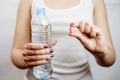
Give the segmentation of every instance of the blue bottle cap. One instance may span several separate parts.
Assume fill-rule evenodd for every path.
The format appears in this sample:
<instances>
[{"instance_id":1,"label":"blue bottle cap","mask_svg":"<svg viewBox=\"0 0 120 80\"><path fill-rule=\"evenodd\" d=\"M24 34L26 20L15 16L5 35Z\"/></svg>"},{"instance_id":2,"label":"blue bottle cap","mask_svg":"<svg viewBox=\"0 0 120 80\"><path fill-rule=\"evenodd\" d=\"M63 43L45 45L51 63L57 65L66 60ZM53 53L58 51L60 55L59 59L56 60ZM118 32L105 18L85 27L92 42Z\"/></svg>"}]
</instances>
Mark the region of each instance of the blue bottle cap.
<instances>
[{"instance_id":1,"label":"blue bottle cap","mask_svg":"<svg viewBox=\"0 0 120 80\"><path fill-rule=\"evenodd\" d=\"M45 15L46 13L45 12L45 8L36 8L36 12L37 16L41 14Z\"/></svg>"}]
</instances>

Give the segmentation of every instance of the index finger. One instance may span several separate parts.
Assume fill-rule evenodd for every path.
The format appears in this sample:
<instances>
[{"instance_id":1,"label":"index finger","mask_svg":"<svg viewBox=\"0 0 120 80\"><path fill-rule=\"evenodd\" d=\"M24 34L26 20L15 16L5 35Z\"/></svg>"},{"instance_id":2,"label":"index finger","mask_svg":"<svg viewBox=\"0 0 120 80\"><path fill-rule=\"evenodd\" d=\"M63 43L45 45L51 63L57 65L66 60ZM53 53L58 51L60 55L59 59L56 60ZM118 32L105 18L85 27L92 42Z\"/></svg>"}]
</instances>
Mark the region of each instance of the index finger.
<instances>
[{"instance_id":1,"label":"index finger","mask_svg":"<svg viewBox=\"0 0 120 80\"><path fill-rule=\"evenodd\" d=\"M48 46L44 44L38 43L28 43L24 45L24 48L30 50L37 50L41 49L48 48Z\"/></svg>"}]
</instances>

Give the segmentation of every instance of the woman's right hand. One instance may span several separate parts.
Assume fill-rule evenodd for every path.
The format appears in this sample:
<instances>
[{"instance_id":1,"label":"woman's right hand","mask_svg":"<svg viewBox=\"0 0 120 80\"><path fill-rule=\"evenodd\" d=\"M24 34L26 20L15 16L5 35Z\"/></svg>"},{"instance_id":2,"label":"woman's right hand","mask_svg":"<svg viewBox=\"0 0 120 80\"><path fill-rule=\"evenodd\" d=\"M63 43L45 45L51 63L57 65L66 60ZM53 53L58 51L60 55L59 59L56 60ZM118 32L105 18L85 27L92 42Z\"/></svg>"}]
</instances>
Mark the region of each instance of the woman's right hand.
<instances>
[{"instance_id":1,"label":"woman's right hand","mask_svg":"<svg viewBox=\"0 0 120 80\"><path fill-rule=\"evenodd\" d=\"M23 58L25 62L26 68L31 68L35 66L46 64L53 55L51 53L54 51L47 46L47 45L39 43L28 43L24 45L23 50ZM57 44L55 43L57 42L52 42L53 45Z\"/></svg>"}]
</instances>

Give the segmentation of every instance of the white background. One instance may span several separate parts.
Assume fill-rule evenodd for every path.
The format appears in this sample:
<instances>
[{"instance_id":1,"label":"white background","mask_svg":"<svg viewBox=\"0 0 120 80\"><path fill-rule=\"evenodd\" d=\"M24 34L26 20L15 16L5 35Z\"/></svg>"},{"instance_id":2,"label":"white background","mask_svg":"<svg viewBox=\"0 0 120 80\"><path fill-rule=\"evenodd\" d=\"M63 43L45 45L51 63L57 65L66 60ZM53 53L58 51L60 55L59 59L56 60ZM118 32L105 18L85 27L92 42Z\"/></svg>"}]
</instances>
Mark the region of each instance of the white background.
<instances>
[{"instance_id":1,"label":"white background","mask_svg":"<svg viewBox=\"0 0 120 80\"><path fill-rule=\"evenodd\" d=\"M16 17L17 11L19 0L0 0L0 80L23 80L25 73L27 71L18 69L11 63L10 56L10 55L12 44L14 34L15 26ZM112 38L115 48L117 56L117 59L114 65L108 68L101 67L97 65L92 56L90 56L90 62L93 75L94 79L95 80L120 80L120 31L119 33L120 27L120 0L106 0L107 14L108 12L108 19L110 27L111 34Z\"/></svg>"}]
</instances>

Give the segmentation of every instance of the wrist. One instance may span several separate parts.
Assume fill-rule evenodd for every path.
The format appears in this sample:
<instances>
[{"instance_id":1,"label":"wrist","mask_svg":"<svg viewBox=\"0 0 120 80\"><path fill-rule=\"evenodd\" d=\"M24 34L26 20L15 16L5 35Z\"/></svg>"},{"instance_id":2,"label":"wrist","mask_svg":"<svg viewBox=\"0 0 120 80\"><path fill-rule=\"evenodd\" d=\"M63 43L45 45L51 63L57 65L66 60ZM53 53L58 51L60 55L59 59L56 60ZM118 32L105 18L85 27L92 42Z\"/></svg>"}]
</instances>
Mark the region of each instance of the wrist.
<instances>
[{"instance_id":1,"label":"wrist","mask_svg":"<svg viewBox=\"0 0 120 80\"><path fill-rule=\"evenodd\" d=\"M108 51L108 47L107 46L103 46L105 47L103 48L99 51L92 52L94 53L92 54L96 57L94 58L100 58L100 59L105 57L107 55Z\"/></svg>"},{"instance_id":2,"label":"wrist","mask_svg":"<svg viewBox=\"0 0 120 80\"><path fill-rule=\"evenodd\" d=\"M105 49L101 52L97 53L95 53L94 57L95 55L96 62L100 65L105 67L109 67L109 66L113 65L113 64L115 61L115 53L114 48L112 48L109 46L105 47L107 48L103 48Z\"/></svg>"}]
</instances>

